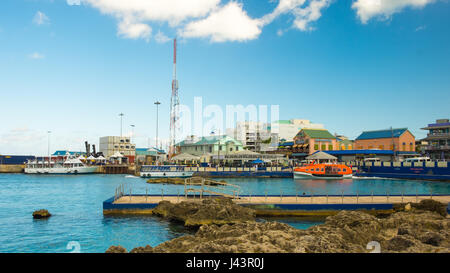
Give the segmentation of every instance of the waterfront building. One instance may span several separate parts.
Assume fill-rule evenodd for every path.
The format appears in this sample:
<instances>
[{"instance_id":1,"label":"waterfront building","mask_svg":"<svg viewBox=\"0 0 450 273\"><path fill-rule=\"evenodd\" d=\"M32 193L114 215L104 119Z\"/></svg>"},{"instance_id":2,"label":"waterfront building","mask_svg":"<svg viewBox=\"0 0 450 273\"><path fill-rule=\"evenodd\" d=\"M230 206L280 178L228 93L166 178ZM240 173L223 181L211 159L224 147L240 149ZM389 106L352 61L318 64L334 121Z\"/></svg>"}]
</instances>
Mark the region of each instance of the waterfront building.
<instances>
[{"instance_id":1,"label":"waterfront building","mask_svg":"<svg viewBox=\"0 0 450 273\"><path fill-rule=\"evenodd\" d=\"M312 124L310 120L302 119L292 119L288 120L283 120L275 121L275 126L278 126L278 142L284 142L282 141L288 142L293 141L298 132L303 129L322 129L324 128L323 124L317 124L313 123ZM271 131L274 132L274 130Z\"/></svg>"},{"instance_id":2,"label":"waterfront building","mask_svg":"<svg viewBox=\"0 0 450 273\"><path fill-rule=\"evenodd\" d=\"M249 121L242 121L240 122L236 122L236 128L227 128L227 135L238 141L242 143L243 147L247 150L259 152L263 151L267 151L276 150L277 146L278 134L272 134L270 130L270 124L261 122Z\"/></svg>"},{"instance_id":3,"label":"waterfront building","mask_svg":"<svg viewBox=\"0 0 450 273\"><path fill-rule=\"evenodd\" d=\"M132 144L130 137L109 136L105 136L100 138L100 144L99 151L107 158L112 157L118 153L119 153L128 159L128 163L133 163L135 160L136 149L135 144Z\"/></svg>"},{"instance_id":4,"label":"waterfront building","mask_svg":"<svg viewBox=\"0 0 450 273\"><path fill-rule=\"evenodd\" d=\"M165 151L154 147L150 147L152 148L136 148L136 153L135 162L139 164L151 165L158 161L161 162L165 161L167 159L167 155Z\"/></svg>"},{"instance_id":5,"label":"waterfront building","mask_svg":"<svg viewBox=\"0 0 450 273\"><path fill-rule=\"evenodd\" d=\"M190 136L176 145L177 150L177 154L184 153L193 155L198 156L204 156L210 154L226 155L226 154L244 150L242 143L227 135L221 135L219 136L214 136L200 137Z\"/></svg>"},{"instance_id":6,"label":"waterfront building","mask_svg":"<svg viewBox=\"0 0 450 273\"><path fill-rule=\"evenodd\" d=\"M449 119L439 119L434 123L430 124L426 127L421 129L429 131L426 138L422 140L429 142L428 144L424 149L425 154L431 158L435 160L443 160L450 161L450 123Z\"/></svg>"},{"instance_id":7,"label":"waterfront building","mask_svg":"<svg viewBox=\"0 0 450 273\"><path fill-rule=\"evenodd\" d=\"M407 153L415 154L415 138L413 134L406 128L399 128L397 129L390 129L371 131L364 131L361 135L356 138L354 145L356 149L361 150L367 149L370 150L374 149L385 150L391 150L398 154L409 154Z\"/></svg>"},{"instance_id":8,"label":"waterfront building","mask_svg":"<svg viewBox=\"0 0 450 273\"><path fill-rule=\"evenodd\" d=\"M325 151L337 150L338 145L338 141L335 136L331 134L328 130L324 129L301 129L294 138L294 143L292 152L292 156L298 158L303 158L314 153L318 151Z\"/></svg>"}]
</instances>

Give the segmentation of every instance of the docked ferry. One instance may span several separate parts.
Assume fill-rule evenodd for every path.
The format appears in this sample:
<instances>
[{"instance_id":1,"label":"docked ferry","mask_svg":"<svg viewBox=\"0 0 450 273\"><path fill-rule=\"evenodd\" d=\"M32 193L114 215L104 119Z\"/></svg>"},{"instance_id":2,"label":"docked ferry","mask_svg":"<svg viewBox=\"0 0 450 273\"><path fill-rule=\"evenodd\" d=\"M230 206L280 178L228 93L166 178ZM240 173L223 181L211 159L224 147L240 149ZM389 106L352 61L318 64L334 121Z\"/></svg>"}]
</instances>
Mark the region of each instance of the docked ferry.
<instances>
[{"instance_id":1,"label":"docked ferry","mask_svg":"<svg viewBox=\"0 0 450 273\"><path fill-rule=\"evenodd\" d=\"M296 168L294 170L294 179L345 179L352 178L352 168L342 164L326 163L320 163L318 164L310 164Z\"/></svg>"},{"instance_id":2,"label":"docked ferry","mask_svg":"<svg viewBox=\"0 0 450 273\"><path fill-rule=\"evenodd\" d=\"M151 178L176 177L182 177L180 178L188 177L192 177L192 176L194 172L192 171L185 171L186 166L176 165L143 165L140 170L140 177Z\"/></svg>"},{"instance_id":3,"label":"docked ferry","mask_svg":"<svg viewBox=\"0 0 450 273\"><path fill-rule=\"evenodd\" d=\"M91 174L96 172L98 167L96 166L90 166L83 163L80 159L76 158L68 158L62 162L52 162L50 159L50 162L46 161L30 160L25 164L24 172L27 174Z\"/></svg>"}]
</instances>

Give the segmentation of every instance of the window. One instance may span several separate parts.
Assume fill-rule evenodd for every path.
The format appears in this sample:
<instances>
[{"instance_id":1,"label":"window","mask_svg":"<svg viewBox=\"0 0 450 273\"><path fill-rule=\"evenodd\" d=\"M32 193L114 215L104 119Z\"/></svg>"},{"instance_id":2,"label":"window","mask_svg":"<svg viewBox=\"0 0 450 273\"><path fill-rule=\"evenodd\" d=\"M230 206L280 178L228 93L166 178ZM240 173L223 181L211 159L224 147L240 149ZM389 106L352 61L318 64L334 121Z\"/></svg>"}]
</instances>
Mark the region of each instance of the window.
<instances>
[{"instance_id":1,"label":"window","mask_svg":"<svg viewBox=\"0 0 450 273\"><path fill-rule=\"evenodd\" d=\"M234 151L233 150L233 148L230 148L230 152Z\"/></svg>"},{"instance_id":2,"label":"window","mask_svg":"<svg viewBox=\"0 0 450 273\"><path fill-rule=\"evenodd\" d=\"M413 151L413 143L410 143L410 151Z\"/></svg>"},{"instance_id":3,"label":"window","mask_svg":"<svg viewBox=\"0 0 450 273\"><path fill-rule=\"evenodd\" d=\"M319 149L319 145L317 144L314 145L314 150L318 150Z\"/></svg>"},{"instance_id":4,"label":"window","mask_svg":"<svg viewBox=\"0 0 450 273\"><path fill-rule=\"evenodd\" d=\"M384 150L384 145L380 145L379 148L380 150Z\"/></svg>"},{"instance_id":5,"label":"window","mask_svg":"<svg viewBox=\"0 0 450 273\"><path fill-rule=\"evenodd\" d=\"M322 145L321 146L321 150L326 150L326 145L324 144Z\"/></svg>"},{"instance_id":6,"label":"window","mask_svg":"<svg viewBox=\"0 0 450 273\"><path fill-rule=\"evenodd\" d=\"M316 171L319 171L321 169L317 168L316 167Z\"/></svg>"},{"instance_id":7,"label":"window","mask_svg":"<svg viewBox=\"0 0 450 273\"><path fill-rule=\"evenodd\" d=\"M328 145L328 150L333 150L333 145Z\"/></svg>"}]
</instances>

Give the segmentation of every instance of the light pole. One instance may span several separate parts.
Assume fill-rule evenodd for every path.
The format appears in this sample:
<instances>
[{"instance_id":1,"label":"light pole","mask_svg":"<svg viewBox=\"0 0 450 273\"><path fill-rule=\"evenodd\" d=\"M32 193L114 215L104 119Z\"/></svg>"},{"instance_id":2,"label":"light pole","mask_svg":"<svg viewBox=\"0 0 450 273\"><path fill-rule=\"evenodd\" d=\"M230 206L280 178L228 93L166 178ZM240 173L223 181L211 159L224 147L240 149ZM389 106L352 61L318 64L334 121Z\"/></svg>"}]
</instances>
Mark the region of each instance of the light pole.
<instances>
[{"instance_id":1,"label":"light pole","mask_svg":"<svg viewBox=\"0 0 450 273\"><path fill-rule=\"evenodd\" d=\"M120 118L120 137L122 137L122 123L124 114L122 113L119 114Z\"/></svg>"},{"instance_id":2,"label":"light pole","mask_svg":"<svg viewBox=\"0 0 450 273\"><path fill-rule=\"evenodd\" d=\"M159 105L162 104L158 101L157 100L154 104L156 105L156 149L158 149L158 135L159 119L158 115L159 109Z\"/></svg>"}]
</instances>

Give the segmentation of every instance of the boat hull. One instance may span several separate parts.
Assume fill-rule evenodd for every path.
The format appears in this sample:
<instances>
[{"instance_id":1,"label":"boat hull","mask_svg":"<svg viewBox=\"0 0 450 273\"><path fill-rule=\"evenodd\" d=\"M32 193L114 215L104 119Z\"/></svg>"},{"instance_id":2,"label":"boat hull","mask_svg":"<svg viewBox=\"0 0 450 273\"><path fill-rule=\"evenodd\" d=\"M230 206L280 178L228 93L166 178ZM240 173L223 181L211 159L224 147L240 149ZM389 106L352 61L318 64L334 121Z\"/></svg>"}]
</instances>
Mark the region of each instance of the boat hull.
<instances>
[{"instance_id":1,"label":"boat hull","mask_svg":"<svg viewBox=\"0 0 450 273\"><path fill-rule=\"evenodd\" d=\"M352 178L352 174L334 175L325 174L323 175L307 173L306 172L294 171L294 179L321 179L319 180L328 179L326 180L347 179Z\"/></svg>"},{"instance_id":2,"label":"boat hull","mask_svg":"<svg viewBox=\"0 0 450 273\"><path fill-rule=\"evenodd\" d=\"M194 172L187 171L173 172L167 171L169 172L141 172L140 176L142 177L149 178L155 178L174 177L182 178L187 177L192 177Z\"/></svg>"},{"instance_id":3,"label":"boat hull","mask_svg":"<svg viewBox=\"0 0 450 273\"><path fill-rule=\"evenodd\" d=\"M74 167L66 168L62 167L59 167L55 168L25 168L24 171L27 174L70 174L74 175L79 174L89 174L96 173L98 168L99 167Z\"/></svg>"}]
</instances>

